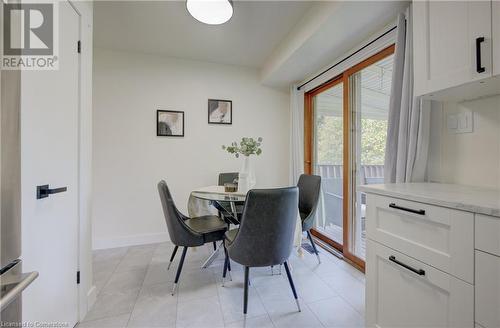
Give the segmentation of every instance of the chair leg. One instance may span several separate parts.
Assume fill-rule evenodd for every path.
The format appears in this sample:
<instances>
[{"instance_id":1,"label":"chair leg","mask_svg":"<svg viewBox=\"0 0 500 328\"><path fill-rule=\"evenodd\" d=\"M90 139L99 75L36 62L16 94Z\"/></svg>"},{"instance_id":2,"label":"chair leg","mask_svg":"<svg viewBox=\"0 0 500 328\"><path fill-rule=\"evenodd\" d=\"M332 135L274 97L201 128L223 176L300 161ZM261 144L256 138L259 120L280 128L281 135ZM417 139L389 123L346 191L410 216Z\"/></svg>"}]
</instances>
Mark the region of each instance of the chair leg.
<instances>
[{"instance_id":1,"label":"chair leg","mask_svg":"<svg viewBox=\"0 0 500 328\"><path fill-rule=\"evenodd\" d=\"M245 266L245 272L244 291L244 306L243 313L246 314L247 314L248 302L248 296L249 278L249 267L247 266Z\"/></svg>"},{"instance_id":2,"label":"chair leg","mask_svg":"<svg viewBox=\"0 0 500 328\"><path fill-rule=\"evenodd\" d=\"M176 245L171 255L170 261L168 265L167 270L169 270L172 263L175 257L176 253L178 249L178 245L177 247Z\"/></svg>"},{"instance_id":3,"label":"chair leg","mask_svg":"<svg viewBox=\"0 0 500 328\"><path fill-rule=\"evenodd\" d=\"M229 277L230 281L232 281L231 272L230 259L226 248L225 245L223 245L224 249L225 258L223 271L222 286L224 286L226 274L229 273Z\"/></svg>"},{"instance_id":4,"label":"chair leg","mask_svg":"<svg viewBox=\"0 0 500 328\"><path fill-rule=\"evenodd\" d=\"M288 264L285 260L284 265L285 269L290 285L291 288L298 308L298 311L301 312L300 304L298 298L297 294L293 281L289 268Z\"/></svg>"},{"instance_id":5,"label":"chair leg","mask_svg":"<svg viewBox=\"0 0 500 328\"><path fill-rule=\"evenodd\" d=\"M185 246L182 253L180 262L179 263L175 279L172 291L172 295L174 295L177 288L178 283L182 269L185 258L188 248L189 247Z\"/></svg>"},{"instance_id":6,"label":"chair leg","mask_svg":"<svg viewBox=\"0 0 500 328\"><path fill-rule=\"evenodd\" d=\"M319 252L317 250L316 246L314 242L311 234L310 231L307 231L307 235L309 239L315 253L317 257L319 264L321 264L321 260L319 256Z\"/></svg>"},{"instance_id":7,"label":"chair leg","mask_svg":"<svg viewBox=\"0 0 500 328\"><path fill-rule=\"evenodd\" d=\"M228 268L228 257L226 249L224 247L225 255L223 270L222 281L222 285L224 288L224 286L226 275Z\"/></svg>"},{"instance_id":8,"label":"chair leg","mask_svg":"<svg viewBox=\"0 0 500 328\"><path fill-rule=\"evenodd\" d=\"M217 250L217 246L215 240L213 243L213 248L215 252Z\"/></svg>"}]
</instances>

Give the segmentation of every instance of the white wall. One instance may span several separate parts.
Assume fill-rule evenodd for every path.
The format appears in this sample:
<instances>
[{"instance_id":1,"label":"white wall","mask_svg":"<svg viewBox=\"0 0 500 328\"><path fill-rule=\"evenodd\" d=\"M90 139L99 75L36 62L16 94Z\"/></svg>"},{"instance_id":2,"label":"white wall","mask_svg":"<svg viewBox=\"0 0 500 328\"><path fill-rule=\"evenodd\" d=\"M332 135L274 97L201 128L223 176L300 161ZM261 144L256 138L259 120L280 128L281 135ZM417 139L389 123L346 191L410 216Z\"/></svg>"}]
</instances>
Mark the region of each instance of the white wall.
<instances>
[{"instance_id":1,"label":"white wall","mask_svg":"<svg viewBox=\"0 0 500 328\"><path fill-rule=\"evenodd\" d=\"M500 96L494 96L467 102L457 103L447 102L433 109L429 166L429 179L433 181L500 189ZM447 131L446 122L446 116L451 113L457 113L466 109L471 110L474 116L473 133L452 134Z\"/></svg>"},{"instance_id":2,"label":"white wall","mask_svg":"<svg viewBox=\"0 0 500 328\"><path fill-rule=\"evenodd\" d=\"M160 179L165 179L170 187L178 207L185 212L190 191L198 187L216 184L218 172L239 171L241 161L222 151L221 146L244 136L264 138L262 155L254 159L258 184L264 186L286 185L288 179L289 159L289 103L288 94L260 85L258 70L170 58L94 49L94 107L93 126L94 158L93 245L95 249L167 240L166 228L156 186ZM157 109L185 111L185 138L157 137L155 121ZM233 126L207 125L207 98L229 99L233 101Z\"/></svg>"}]
</instances>

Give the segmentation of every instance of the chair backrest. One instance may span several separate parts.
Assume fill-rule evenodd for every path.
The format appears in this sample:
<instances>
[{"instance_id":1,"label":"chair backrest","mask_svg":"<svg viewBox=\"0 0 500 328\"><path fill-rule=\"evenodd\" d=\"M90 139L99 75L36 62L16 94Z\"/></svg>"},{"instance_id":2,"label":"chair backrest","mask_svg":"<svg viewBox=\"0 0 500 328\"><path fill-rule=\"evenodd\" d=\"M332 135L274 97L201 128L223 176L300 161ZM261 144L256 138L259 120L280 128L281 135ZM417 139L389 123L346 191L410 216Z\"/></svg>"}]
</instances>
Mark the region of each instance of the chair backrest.
<instances>
[{"instance_id":1,"label":"chair backrest","mask_svg":"<svg viewBox=\"0 0 500 328\"><path fill-rule=\"evenodd\" d=\"M316 209L318 204L321 187L321 177L316 175L310 175L302 174L299 178L298 184L299 192L299 212L303 215L307 217L314 213Z\"/></svg>"},{"instance_id":2,"label":"chair backrest","mask_svg":"<svg viewBox=\"0 0 500 328\"><path fill-rule=\"evenodd\" d=\"M218 179L218 185L220 186L222 186L226 183L232 183L239 178L239 173L237 172L229 172L227 173L220 173Z\"/></svg>"},{"instance_id":3,"label":"chair backrest","mask_svg":"<svg viewBox=\"0 0 500 328\"><path fill-rule=\"evenodd\" d=\"M232 243L228 246L228 250L230 257L240 264L251 267L256 267L278 265L287 260L293 247L294 236L298 215L298 191L297 187L287 187L289 188L267 189L258 189L250 190L247 195L243 212L240 227L237 235Z\"/></svg>"},{"instance_id":4,"label":"chair backrest","mask_svg":"<svg viewBox=\"0 0 500 328\"><path fill-rule=\"evenodd\" d=\"M158 183L158 189L163 210L167 227L171 242L175 245L180 246L194 246L194 244L199 244L201 238L201 244L203 244L203 236L191 230L184 224L184 220L187 219L176 207L166 182L163 180Z\"/></svg>"}]
</instances>

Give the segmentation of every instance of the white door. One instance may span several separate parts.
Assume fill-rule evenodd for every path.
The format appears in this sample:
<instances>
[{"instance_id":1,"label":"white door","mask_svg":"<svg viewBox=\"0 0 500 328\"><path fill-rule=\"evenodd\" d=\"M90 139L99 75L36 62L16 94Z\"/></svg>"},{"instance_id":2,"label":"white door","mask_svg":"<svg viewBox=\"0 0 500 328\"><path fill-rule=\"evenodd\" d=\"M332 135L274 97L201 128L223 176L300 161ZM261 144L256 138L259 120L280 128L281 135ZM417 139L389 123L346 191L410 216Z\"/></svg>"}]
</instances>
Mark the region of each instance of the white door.
<instances>
[{"instance_id":1,"label":"white door","mask_svg":"<svg viewBox=\"0 0 500 328\"><path fill-rule=\"evenodd\" d=\"M77 51L77 42L79 38L80 16L67 1L60 1L59 6L59 71L26 71L22 72L21 102L22 236L22 258L25 271L39 271L39 277L23 295L23 321L64 322L71 328L76 324L78 316L78 305L76 276L78 260L78 186L79 78L79 55ZM47 184L52 188L67 187L67 191L54 194L42 199L36 199L36 187Z\"/></svg>"},{"instance_id":2,"label":"white door","mask_svg":"<svg viewBox=\"0 0 500 328\"><path fill-rule=\"evenodd\" d=\"M423 327L434 328L451 327L455 328L464 327L473 327L474 321L474 291L473 286L461 280L371 240L367 240L366 281L366 322L368 327Z\"/></svg>"},{"instance_id":3,"label":"white door","mask_svg":"<svg viewBox=\"0 0 500 328\"><path fill-rule=\"evenodd\" d=\"M491 1L427 1L414 1L414 49L415 81L415 94L420 95L448 88L491 76ZM476 46L480 49L481 55L477 57ZM478 69L478 65L485 70ZM482 42L479 38L485 38Z\"/></svg>"}]
</instances>

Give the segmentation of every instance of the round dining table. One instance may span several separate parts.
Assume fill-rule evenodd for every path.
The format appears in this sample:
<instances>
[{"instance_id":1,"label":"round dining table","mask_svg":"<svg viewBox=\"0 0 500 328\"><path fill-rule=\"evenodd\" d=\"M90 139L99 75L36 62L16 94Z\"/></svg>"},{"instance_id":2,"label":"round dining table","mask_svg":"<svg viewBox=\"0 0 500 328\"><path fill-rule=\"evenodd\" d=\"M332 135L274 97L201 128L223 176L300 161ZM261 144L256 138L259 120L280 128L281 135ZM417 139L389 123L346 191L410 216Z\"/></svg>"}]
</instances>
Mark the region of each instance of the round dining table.
<instances>
[{"instance_id":1,"label":"round dining table","mask_svg":"<svg viewBox=\"0 0 500 328\"><path fill-rule=\"evenodd\" d=\"M236 205L238 203L243 203L246 198L247 191L226 192L224 186L209 186L196 189L191 192L191 196L197 199L219 204L218 208L224 209L224 214L232 219L227 223L237 224L239 223ZM214 251L204 263L203 262L202 268L208 268L218 255L221 244ZM226 208L228 203L231 208Z\"/></svg>"},{"instance_id":2,"label":"round dining table","mask_svg":"<svg viewBox=\"0 0 500 328\"><path fill-rule=\"evenodd\" d=\"M210 186L196 189L191 192L191 196L195 198L212 202L216 203L227 212L226 214L230 215L235 221L238 221L238 217L236 207L236 203L242 203L246 200L247 191L241 191L229 192L225 191L224 186ZM230 204L230 209L226 209L226 204Z\"/></svg>"}]
</instances>

